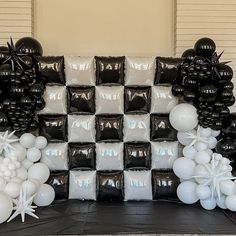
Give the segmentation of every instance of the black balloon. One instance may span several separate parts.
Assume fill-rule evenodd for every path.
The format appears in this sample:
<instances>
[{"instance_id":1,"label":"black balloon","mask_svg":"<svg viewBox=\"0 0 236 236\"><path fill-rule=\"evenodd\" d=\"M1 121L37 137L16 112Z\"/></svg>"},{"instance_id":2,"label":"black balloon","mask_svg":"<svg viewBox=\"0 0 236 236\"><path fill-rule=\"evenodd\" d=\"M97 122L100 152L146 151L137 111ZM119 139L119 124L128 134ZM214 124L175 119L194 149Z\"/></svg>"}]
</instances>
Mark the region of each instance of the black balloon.
<instances>
[{"instance_id":1,"label":"black balloon","mask_svg":"<svg viewBox=\"0 0 236 236\"><path fill-rule=\"evenodd\" d=\"M124 56L120 57L100 57L96 56L95 58L96 68L96 84L99 85L101 84L106 85L123 85L124 83L124 74L125 62L125 58Z\"/></svg>"},{"instance_id":2,"label":"black balloon","mask_svg":"<svg viewBox=\"0 0 236 236\"><path fill-rule=\"evenodd\" d=\"M104 200L119 201L123 200L123 172L121 171L113 171L111 172L98 172L97 175L98 194L97 199L100 200Z\"/></svg>"},{"instance_id":3,"label":"black balloon","mask_svg":"<svg viewBox=\"0 0 236 236\"><path fill-rule=\"evenodd\" d=\"M202 38L197 41L194 46L195 51L197 55L202 56L209 58L212 56L215 51L216 47L215 43L212 39L205 37L206 38Z\"/></svg>"},{"instance_id":4,"label":"black balloon","mask_svg":"<svg viewBox=\"0 0 236 236\"><path fill-rule=\"evenodd\" d=\"M222 139L217 143L216 148L216 152L221 154L225 157L234 157L236 153L236 140L231 138L224 138L226 139Z\"/></svg>"},{"instance_id":5,"label":"black balloon","mask_svg":"<svg viewBox=\"0 0 236 236\"><path fill-rule=\"evenodd\" d=\"M0 46L0 63L4 62L6 60L9 53L9 49L8 48L4 46Z\"/></svg>"},{"instance_id":6,"label":"black balloon","mask_svg":"<svg viewBox=\"0 0 236 236\"><path fill-rule=\"evenodd\" d=\"M51 173L49 178L46 183L52 186L55 191L55 200L68 199L69 187L69 179L68 172L62 171L57 172Z\"/></svg>"},{"instance_id":7,"label":"black balloon","mask_svg":"<svg viewBox=\"0 0 236 236\"><path fill-rule=\"evenodd\" d=\"M23 95L25 96L22 96L20 100L20 106L21 104L22 108L29 109L29 110L34 108L35 104L35 102L31 97L27 96Z\"/></svg>"},{"instance_id":8,"label":"black balloon","mask_svg":"<svg viewBox=\"0 0 236 236\"><path fill-rule=\"evenodd\" d=\"M123 116L121 115L97 115L96 118L96 141L98 142L109 141L116 142L123 141Z\"/></svg>"},{"instance_id":9,"label":"black balloon","mask_svg":"<svg viewBox=\"0 0 236 236\"><path fill-rule=\"evenodd\" d=\"M43 50L41 44L35 39L31 37L25 37L18 40L15 45L17 52L25 54L33 55L38 56L42 56L43 52Z\"/></svg>"},{"instance_id":10,"label":"black balloon","mask_svg":"<svg viewBox=\"0 0 236 236\"><path fill-rule=\"evenodd\" d=\"M200 95L203 99L204 100L208 102L214 102L216 98L217 92L217 88L212 84L206 84L208 85L201 86L199 90L200 91Z\"/></svg>"},{"instance_id":11,"label":"black balloon","mask_svg":"<svg viewBox=\"0 0 236 236\"><path fill-rule=\"evenodd\" d=\"M31 131L36 131L38 129L39 125L37 121L36 120L33 120L29 121L29 122L27 126L28 130Z\"/></svg>"},{"instance_id":12,"label":"black balloon","mask_svg":"<svg viewBox=\"0 0 236 236\"><path fill-rule=\"evenodd\" d=\"M35 103L36 107L36 111L38 111L42 110L45 106L45 100L43 98L39 98L37 99L36 100L36 105Z\"/></svg>"},{"instance_id":13,"label":"black balloon","mask_svg":"<svg viewBox=\"0 0 236 236\"><path fill-rule=\"evenodd\" d=\"M44 88L41 84L37 83L36 83L32 85L29 90L30 95L38 99L39 98L44 94Z\"/></svg>"},{"instance_id":14,"label":"black balloon","mask_svg":"<svg viewBox=\"0 0 236 236\"><path fill-rule=\"evenodd\" d=\"M177 188L180 183L179 179L173 172L167 171L163 171L153 170L152 172L153 192L153 199L158 200L156 199L177 198Z\"/></svg>"},{"instance_id":15,"label":"black balloon","mask_svg":"<svg viewBox=\"0 0 236 236\"><path fill-rule=\"evenodd\" d=\"M194 102L196 99L196 93L192 91L186 91L185 90L184 95L183 97L185 101L190 102Z\"/></svg>"},{"instance_id":16,"label":"black balloon","mask_svg":"<svg viewBox=\"0 0 236 236\"><path fill-rule=\"evenodd\" d=\"M184 87L182 85L176 84L172 86L172 93L173 95L178 97L183 96L184 91Z\"/></svg>"},{"instance_id":17,"label":"black balloon","mask_svg":"<svg viewBox=\"0 0 236 236\"><path fill-rule=\"evenodd\" d=\"M150 109L151 95L151 88L149 87L125 87L125 104L124 102L125 108L125 113L129 114L130 113L137 113L141 114L144 113L148 113Z\"/></svg>"},{"instance_id":18,"label":"black balloon","mask_svg":"<svg viewBox=\"0 0 236 236\"><path fill-rule=\"evenodd\" d=\"M231 113L228 120L226 122L225 127L223 127L222 131L224 135L228 136L226 137L236 138L236 113Z\"/></svg>"},{"instance_id":19,"label":"black balloon","mask_svg":"<svg viewBox=\"0 0 236 236\"><path fill-rule=\"evenodd\" d=\"M188 49L184 51L181 57L186 59L190 61L193 60L194 56L195 58L196 53L194 49Z\"/></svg>"},{"instance_id":20,"label":"black balloon","mask_svg":"<svg viewBox=\"0 0 236 236\"><path fill-rule=\"evenodd\" d=\"M150 143L125 143L124 148L124 160L125 164L124 165L126 169L140 169L138 168L145 169L150 169L151 165L151 147Z\"/></svg>"},{"instance_id":21,"label":"black balloon","mask_svg":"<svg viewBox=\"0 0 236 236\"><path fill-rule=\"evenodd\" d=\"M6 116L4 113L0 112L0 132L8 130L10 127L10 125Z\"/></svg>"},{"instance_id":22,"label":"black balloon","mask_svg":"<svg viewBox=\"0 0 236 236\"><path fill-rule=\"evenodd\" d=\"M95 155L95 144L93 143L70 143L69 146L68 156L69 156L70 169L84 168L85 169L95 169L96 166L95 165L96 160Z\"/></svg>"},{"instance_id":23,"label":"black balloon","mask_svg":"<svg viewBox=\"0 0 236 236\"><path fill-rule=\"evenodd\" d=\"M93 114L95 113L95 87L69 87L68 90L68 112L71 113Z\"/></svg>"},{"instance_id":24,"label":"black balloon","mask_svg":"<svg viewBox=\"0 0 236 236\"><path fill-rule=\"evenodd\" d=\"M219 83L223 84L231 80L233 76L233 71L231 67L225 64L218 64L216 68L217 70L217 74Z\"/></svg>"}]
</instances>

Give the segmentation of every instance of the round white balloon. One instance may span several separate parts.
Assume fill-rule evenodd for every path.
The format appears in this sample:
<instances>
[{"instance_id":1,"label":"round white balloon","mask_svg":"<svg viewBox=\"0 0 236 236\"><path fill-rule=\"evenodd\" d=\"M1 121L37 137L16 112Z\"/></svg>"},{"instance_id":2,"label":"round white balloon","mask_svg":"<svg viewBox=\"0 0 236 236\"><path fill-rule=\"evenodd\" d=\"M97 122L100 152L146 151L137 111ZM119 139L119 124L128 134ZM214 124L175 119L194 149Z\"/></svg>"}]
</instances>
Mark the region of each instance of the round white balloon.
<instances>
[{"instance_id":1,"label":"round white balloon","mask_svg":"<svg viewBox=\"0 0 236 236\"><path fill-rule=\"evenodd\" d=\"M211 128L206 128L200 127L199 129L199 133L201 137L207 137L207 138L211 136L212 132Z\"/></svg>"},{"instance_id":2,"label":"round white balloon","mask_svg":"<svg viewBox=\"0 0 236 236\"><path fill-rule=\"evenodd\" d=\"M27 150L27 159L31 161L32 162L36 162L40 160L41 156L41 151L37 148L33 147Z\"/></svg>"},{"instance_id":3,"label":"round white balloon","mask_svg":"<svg viewBox=\"0 0 236 236\"><path fill-rule=\"evenodd\" d=\"M208 143L203 142L199 141L198 141L194 144L194 148L195 147L197 151L203 151L208 149Z\"/></svg>"},{"instance_id":4,"label":"round white balloon","mask_svg":"<svg viewBox=\"0 0 236 236\"><path fill-rule=\"evenodd\" d=\"M34 147L35 143L35 136L30 133L26 133L24 134L20 137L19 141L22 146L26 148L30 148Z\"/></svg>"},{"instance_id":5,"label":"round white balloon","mask_svg":"<svg viewBox=\"0 0 236 236\"><path fill-rule=\"evenodd\" d=\"M36 193L37 189L37 185L32 181L31 180L27 180L22 183L22 187L26 192L27 196L31 196Z\"/></svg>"},{"instance_id":6,"label":"round white balloon","mask_svg":"<svg viewBox=\"0 0 236 236\"><path fill-rule=\"evenodd\" d=\"M9 218L12 213L13 209L13 204L12 200L8 195L3 192L0 192L0 224L4 222Z\"/></svg>"},{"instance_id":7,"label":"round white balloon","mask_svg":"<svg viewBox=\"0 0 236 236\"><path fill-rule=\"evenodd\" d=\"M2 177L0 177L0 191L4 191L4 190L6 186L6 182L4 178Z\"/></svg>"},{"instance_id":8,"label":"round white balloon","mask_svg":"<svg viewBox=\"0 0 236 236\"><path fill-rule=\"evenodd\" d=\"M10 197L14 199L18 197L20 193L21 184L19 183L14 182L10 181L12 182L7 183L6 188L5 186L4 192L10 196Z\"/></svg>"},{"instance_id":9,"label":"round white balloon","mask_svg":"<svg viewBox=\"0 0 236 236\"><path fill-rule=\"evenodd\" d=\"M201 200L204 200L210 198L211 194L211 188L210 190L209 186L202 185L198 185L196 188L196 193L197 197Z\"/></svg>"},{"instance_id":10,"label":"round white balloon","mask_svg":"<svg viewBox=\"0 0 236 236\"><path fill-rule=\"evenodd\" d=\"M208 146L210 149L214 149L216 146L218 141L217 140L215 137L209 137L208 140Z\"/></svg>"},{"instance_id":11,"label":"round white balloon","mask_svg":"<svg viewBox=\"0 0 236 236\"><path fill-rule=\"evenodd\" d=\"M45 183L48 180L50 173L49 169L47 165L43 163L35 163L37 164L33 164L28 170L28 177L29 179L33 178L31 179L36 179L40 181L41 183Z\"/></svg>"},{"instance_id":12,"label":"round white balloon","mask_svg":"<svg viewBox=\"0 0 236 236\"><path fill-rule=\"evenodd\" d=\"M196 153L195 157L195 161L199 164L209 163L209 162L211 159L211 157L205 149L204 151L200 151Z\"/></svg>"},{"instance_id":13,"label":"round white balloon","mask_svg":"<svg viewBox=\"0 0 236 236\"><path fill-rule=\"evenodd\" d=\"M226 198L224 195L221 195L219 200L218 196L216 199L217 206L223 209L227 209L225 202Z\"/></svg>"},{"instance_id":14,"label":"round white balloon","mask_svg":"<svg viewBox=\"0 0 236 236\"><path fill-rule=\"evenodd\" d=\"M183 153L184 157L191 159L194 159L197 152L197 150L192 146L188 147L190 146L187 146L183 148Z\"/></svg>"},{"instance_id":15,"label":"round white balloon","mask_svg":"<svg viewBox=\"0 0 236 236\"><path fill-rule=\"evenodd\" d=\"M209 199L201 200L200 199L200 203L203 208L207 210L212 210L216 207L217 203L216 205L216 199L214 198L207 198Z\"/></svg>"},{"instance_id":16,"label":"round white balloon","mask_svg":"<svg viewBox=\"0 0 236 236\"><path fill-rule=\"evenodd\" d=\"M36 137L35 143L35 147L39 149L44 149L47 145L47 139L46 138L42 136L37 136L39 137Z\"/></svg>"},{"instance_id":17,"label":"round white balloon","mask_svg":"<svg viewBox=\"0 0 236 236\"><path fill-rule=\"evenodd\" d=\"M33 162L27 159L24 159L22 163L22 166L26 169L28 170L33 164Z\"/></svg>"},{"instance_id":18,"label":"round white balloon","mask_svg":"<svg viewBox=\"0 0 236 236\"><path fill-rule=\"evenodd\" d=\"M33 202L38 206L47 206L51 204L54 200L55 196L55 192L53 188L50 185L46 184L42 184L38 191L37 192L36 196L34 198Z\"/></svg>"},{"instance_id":19,"label":"round white balloon","mask_svg":"<svg viewBox=\"0 0 236 236\"><path fill-rule=\"evenodd\" d=\"M177 195L179 199L183 202L187 204L192 204L198 201L199 199L196 194L196 190L197 184L193 182L189 181L185 181L181 183L180 184L177 189Z\"/></svg>"},{"instance_id":20,"label":"round white balloon","mask_svg":"<svg viewBox=\"0 0 236 236\"><path fill-rule=\"evenodd\" d=\"M225 204L228 209L232 211L236 211L236 195L230 195L232 196L227 196L225 202Z\"/></svg>"},{"instance_id":21,"label":"round white balloon","mask_svg":"<svg viewBox=\"0 0 236 236\"><path fill-rule=\"evenodd\" d=\"M196 130L194 129L192 130L191 130L187 132L178 131L177 134L177 138L180 143L185 146L188 146L192 141L192 140L190 137L189 139L189 135L194 135L195 137L196 133Z\"/></svg>"},{"instance_id":22,"label":"round white balloon","mask_svg":"<svg viewBox=\"0 0 236 236\"><path fill-rule=\"evenodd\" d=\"M183 104L179 104L172 109L170 113L169 118L171 124L176 130L181 131L185 131L183 132L189 131L193 129L197 126L198 122L198 117L196 109L193 105L182 103Z\"/></svg>"},{"instance_id":23,"label":"round white balloon","mask_svg":"<svg viewBox=\"0 0 236 236\"><path fill-rule=\"evenodd\" d=\"M212 130L211 136L216 137L220 134L220 130Z\"/></svg>"},{"instance_id":24,"label":"round white balloon","mask_svg":"<svg viewBox=\"0 0 236 236\"><path fill-rule=\"evenodd\" d=\"M27 172L27 170L22 166L16 170L16 173L17 177L23 180L26 180L28 175Z\"/></svg>"},{"instance_id":25,"label":"round white balloon","mask_svg":"<svg viewBox=\"0 0 236 236\"><path fill-rule=\"evenodd\" d=\"M236 194L236 187L233 181L231 180L223 180L225 181L221 181L220 184L220 189L223 194L229 196L229 195L233 195Z\"/></svg>"}]
</instances>

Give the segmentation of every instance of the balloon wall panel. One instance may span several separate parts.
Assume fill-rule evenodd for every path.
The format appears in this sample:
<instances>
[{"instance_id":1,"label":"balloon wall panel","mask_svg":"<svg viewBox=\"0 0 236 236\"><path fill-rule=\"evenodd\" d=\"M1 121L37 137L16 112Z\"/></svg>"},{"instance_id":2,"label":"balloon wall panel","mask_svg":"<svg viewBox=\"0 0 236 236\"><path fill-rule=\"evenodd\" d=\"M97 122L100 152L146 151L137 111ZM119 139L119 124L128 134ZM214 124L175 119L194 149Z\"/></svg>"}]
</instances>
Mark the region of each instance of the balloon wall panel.
<instances>
[{"instance_id":1,"label":"balloon wall panel","mask_svg":"<svg viewBox=\"0 0 236 236\"><path fill-rule=\"evenodd\" d=\"M51 170L51 178L49 183L56 189L57 199L68 197L72 199L91 200L107 200L111 201L130 200L153 200L175 196L178 179L172 174L173 162L178 156L179 147L176 132L170 124L169 119L169 112L179 101L171 94L171 84L176 78L178 67L182 60L178 58L148 57L103 57L99 56L93 57L65 56L65 59L61 57L40 57L39 66L47 84L44 96L46 103L45 108L38 114L39 126L39 133L49 139L49 145L43 154L42 161L48 165Z\"/></svg>"}]
</instances>

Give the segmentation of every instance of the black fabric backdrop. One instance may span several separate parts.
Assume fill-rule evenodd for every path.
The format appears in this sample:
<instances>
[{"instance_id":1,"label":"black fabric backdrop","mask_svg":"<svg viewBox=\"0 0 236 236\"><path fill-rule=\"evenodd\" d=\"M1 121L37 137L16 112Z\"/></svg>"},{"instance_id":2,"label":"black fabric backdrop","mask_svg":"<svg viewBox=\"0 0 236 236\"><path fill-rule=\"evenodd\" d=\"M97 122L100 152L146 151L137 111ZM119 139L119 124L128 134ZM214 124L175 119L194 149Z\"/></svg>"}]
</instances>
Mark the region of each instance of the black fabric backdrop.
<instances>
[{"instance_id":1,"label":"black fabric backdrop","mask_svg":"<svg viewBox=\"0 0 236 236\"><path fill-rule=\"evenodd\" d=\"M25 224L20 222L20 217L11 222L0 225L0 235L8 236L33 235L48 235L99 234L164 234L191 234L236 234L236 214L228 211L224 211L218 208L212 211L203 210L199 204L191 205L187 205L177 202L158 201L154 202L82 202L78 200L71 200L63 202L57 202L56 204L43 208L38 208L36 214L41 218L38 220L27 216Z\"/></svg>"}]
</instances>

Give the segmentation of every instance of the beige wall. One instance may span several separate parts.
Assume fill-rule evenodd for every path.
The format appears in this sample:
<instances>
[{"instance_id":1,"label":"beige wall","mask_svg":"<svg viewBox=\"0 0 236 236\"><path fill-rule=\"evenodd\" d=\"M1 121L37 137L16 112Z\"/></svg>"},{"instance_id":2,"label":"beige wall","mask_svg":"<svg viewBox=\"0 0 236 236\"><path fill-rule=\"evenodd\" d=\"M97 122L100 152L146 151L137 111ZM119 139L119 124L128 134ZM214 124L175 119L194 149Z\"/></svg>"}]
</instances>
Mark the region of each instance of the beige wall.
<instances>
[{"instance_id":1,"label":"beige wall","mask_svg":"<svg viewBox=\"0 0 236 236\"><path fill-rule=\"evenodd\" d=\"M170 56L174 55L174 0L34 0L34 36L39 39L43 46L44 50L44 55L58 55L62 54L85 55L116 55L120 54L131 55L161 55Z\"/></svg>"}]
</instances>

